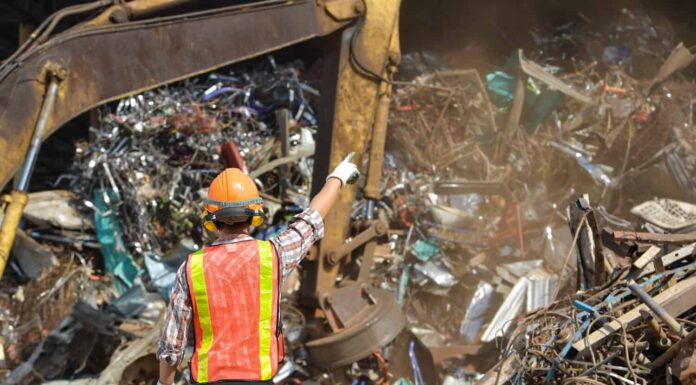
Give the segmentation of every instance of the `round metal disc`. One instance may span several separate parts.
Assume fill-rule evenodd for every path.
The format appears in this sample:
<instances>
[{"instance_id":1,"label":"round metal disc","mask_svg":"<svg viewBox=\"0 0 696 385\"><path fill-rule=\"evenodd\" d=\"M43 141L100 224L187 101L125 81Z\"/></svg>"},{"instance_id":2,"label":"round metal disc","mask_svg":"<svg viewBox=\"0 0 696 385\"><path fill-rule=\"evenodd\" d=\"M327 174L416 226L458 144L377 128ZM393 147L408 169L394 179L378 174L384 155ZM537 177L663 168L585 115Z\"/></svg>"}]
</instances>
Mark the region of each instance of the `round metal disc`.
<instances>
[{"instance_id":1,"label":"round metal disc","mask_svg":"<svg viewBox=\"0 0 696 385\"><path fill-rule=\"evenodd\" d=\"M405 319L392 293L375 288L371 293L376 299L376 303L363 310L365 314L357 323L336 333L310 341L306 344L312 364L322 368L333 368L346 365L367 357L389 343L398 335L405 325Z\"/></svg>"}]
</instances>

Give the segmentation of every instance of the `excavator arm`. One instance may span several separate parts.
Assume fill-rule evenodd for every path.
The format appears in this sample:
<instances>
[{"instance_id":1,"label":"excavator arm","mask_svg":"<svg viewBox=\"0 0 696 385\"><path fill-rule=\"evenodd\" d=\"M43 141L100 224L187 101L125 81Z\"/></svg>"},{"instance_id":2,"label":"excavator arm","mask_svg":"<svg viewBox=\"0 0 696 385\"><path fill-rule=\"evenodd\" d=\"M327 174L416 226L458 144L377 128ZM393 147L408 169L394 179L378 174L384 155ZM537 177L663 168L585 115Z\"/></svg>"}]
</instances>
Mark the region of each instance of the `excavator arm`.
<instances>
[{"instance_id":1,"label":"excavator arm","mask_svg":"<svg viewBox=\"0 0 696 385\"><path fill-rule=\"evenodd\" d=\"M16 187L5 199L6 207L0 234L0 277L4 269L27 198L27 187L41 142L68 121L98 105L315 38L324 38L333 87L325 87L321 102L314 175L315 191L328 172L349 152L357 152L357 164L362 164L369 148L369 169L365 196L378 200L386 124L391 90L390 79L399 61L398 16L400 0L269 0L252 2L236 0L100 0L67 8L54 14L37 29L23 46L0 66L0 185L4 186L14 177ZM315 274L310 297L321 307L337 336L320 339L314 348L325 359L322 365L363 358L393 338L403 323L391 299L383 293L367 293L370 303L354 302L352 306L365 307L362 320L341 320L331 308L332 293L340 264L336 257L349 233L351 205L358 191L353 187L342 192L339 202L326 221L326 237L314 255ZM57 33L52 32L67 19L99 12L95 17ZM336 358L326 354L326 350L342 352ZM370 313L384 320L376 323ZM358 344L342 344L352 339ZM374 306L379 302L389 306Z\"/></svg>"},{"instance_id":2,"label":"excavator arm","mask_svg":"<svg viewBox=\"0 0 696 385\"><path fill-rule=\"evenodd\" d=\"M212 70L216 68L270 52L300 42L332 33L361 15L353 8L353 13L335 19L330 9L354 5L354 1L329 1L318 5L312 0L286 1L264 1L247 5L216 8L162 17L147 16L164 12L189 1L138 0L109 8L94 19L49 38L37 31L26 47L4 63L0 71L0 184L5 185L18 169L27 152L53 71L60 70L60 85L52 110L45 123L44 138L78 115L106 102Z\"/></svg>"}]
</instances>

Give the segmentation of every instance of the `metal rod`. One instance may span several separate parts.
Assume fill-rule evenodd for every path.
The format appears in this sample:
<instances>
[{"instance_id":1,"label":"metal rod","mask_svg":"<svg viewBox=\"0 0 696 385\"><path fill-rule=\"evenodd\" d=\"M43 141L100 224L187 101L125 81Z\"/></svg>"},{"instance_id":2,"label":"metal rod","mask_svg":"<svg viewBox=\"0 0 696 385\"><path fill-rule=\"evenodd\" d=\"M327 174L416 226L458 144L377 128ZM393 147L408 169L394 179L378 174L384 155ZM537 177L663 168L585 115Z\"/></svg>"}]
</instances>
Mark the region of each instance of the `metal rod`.
<instances>
[{"instance_id":1,"label":"metal rod","mask_svg":"<svg viewBox=\"0 0 696 385\"><path fill-rule=\"evenodd\" d=\"M49 85L43 105L35 129L30 147L18 179L17 190L25 193L28 189L29 183L34 166L43 140L43 136L47 122L56 99L59 87L59 80L53 77Z\"/></svg>"},{"instance_id":2,"label":"metal rod","mask_svg":"<svg viewBox=\"0 0 696 385\"><path fill-rule=\"evenodd\" d=\"M381 184L383 168L385 143L386 144L387 126L389 115L389 109L391 102L391 85L387 83L383 82L380 86L381 95L378 102L370 145L370 153L368 169L364 192L367 198L377 200L381 199Z\"/></svg>"},{"instance_id":3,"label":"metal rod","mask_svg":"<svg viewBox=\"0 0 696 385\"><path fill-rule=\"evenodd\" d=\"M275 116L280 135L281 153L281 158L285 158L289 156L289 111L284 108L282 109L276 110ZM290 169L288 164L280 166L280 178L279 182L280 194L279 194L281 202L285 201L288 185L288 181L290 177Z\"/></svg>"},{"instance_id":4,"label":"metal rod","mask_svg":"<svg viewBox=\"0 0 696 385\"><path fill-rule=\"evenodd\" d=\"M663 321L669 328L682 337L686 336L686 332L679 322L675 319L646 292L634 281L632 280L628 282L628 287L635 296L649 308L651 309L653 313Z\"/></svg>"}]
</instances>

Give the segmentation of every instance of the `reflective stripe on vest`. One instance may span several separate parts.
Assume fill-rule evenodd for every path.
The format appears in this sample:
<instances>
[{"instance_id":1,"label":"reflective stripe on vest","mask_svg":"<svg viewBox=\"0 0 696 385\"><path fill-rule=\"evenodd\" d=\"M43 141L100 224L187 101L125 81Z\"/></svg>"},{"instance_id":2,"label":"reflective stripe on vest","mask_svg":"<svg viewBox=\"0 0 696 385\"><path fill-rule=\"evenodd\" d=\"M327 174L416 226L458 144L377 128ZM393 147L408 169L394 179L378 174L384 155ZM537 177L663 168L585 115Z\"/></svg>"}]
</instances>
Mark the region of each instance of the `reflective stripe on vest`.
<instances>
[{"instance_id":1,"label":"reflective stripe on vest","mask_svg":"<svg viewBox=\"0 0 696 385\"><path fill-rule=\"evenodd\" d=\"M201 331L201 348L197 351L198 359L198 382L203 383L208 381L208 352L212 344L214 336L211 321L207 290L205 280L203 265L203 258L204 250L200 250L191 255L191 280L193 284L194 299L196 304L196 312Z\"/></svg>"},{"instance_id":2,"label":"reflective stripe on vest","mask_svg":"<svg viewBox=\"0 0 696 385\"><path fill-rule=\"evenodd\" d=\"M259 249L260 271L259 290L260 296L259 307L259 353L261 380L266 380L271 379L272 375L270 352L270 344L274 337L271 327L271 320L274 306L273 301L273 280L274 276L273 271L273 258L270 243L266 241L258 241Z\"/></svg>"},{"instance_id":3,"label":"reflective stripe on vest","mask_svg":"<svg viewBox=\"0 0 696 385\"><path fill-rule=\"evenodd\" d=\"M222 245L204 249L189 255L187 272L194 312L194 323L195 347L191 365L192 374L195 381L201 383L229 380L271 380L281 358L278 337L275 332L278 314L276 310L279 299L278 281L278 263L269 241L246 241L227 245ZM253 340L248 338L253 335Z\"/></svg>"}]
</instances>

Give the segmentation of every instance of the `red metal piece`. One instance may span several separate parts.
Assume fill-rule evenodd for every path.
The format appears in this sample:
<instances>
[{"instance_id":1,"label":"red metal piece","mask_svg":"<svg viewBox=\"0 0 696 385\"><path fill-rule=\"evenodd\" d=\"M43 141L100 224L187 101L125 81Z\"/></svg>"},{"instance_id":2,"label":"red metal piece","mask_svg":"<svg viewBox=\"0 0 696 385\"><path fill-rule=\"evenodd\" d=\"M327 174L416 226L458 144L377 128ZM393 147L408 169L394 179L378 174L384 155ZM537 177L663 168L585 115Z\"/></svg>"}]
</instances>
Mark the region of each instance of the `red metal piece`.
<instances>
[{"instance_id":1,"label":"red metal piece","mask_svg":"<svg viewBox=\"0 0 696 385\"><path fill-rule=\"evenodd\" d=\"M241 155L238 148L234 142L227 142L221 146L221 154L223 158L224 164L227 167L234 167L238 168L244 172L244 173L248 174L248 170L243 157Z\"/></svg>"}]
</instances>

